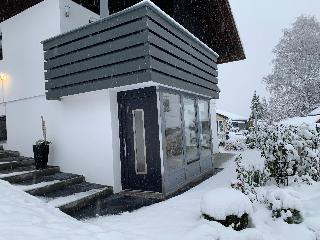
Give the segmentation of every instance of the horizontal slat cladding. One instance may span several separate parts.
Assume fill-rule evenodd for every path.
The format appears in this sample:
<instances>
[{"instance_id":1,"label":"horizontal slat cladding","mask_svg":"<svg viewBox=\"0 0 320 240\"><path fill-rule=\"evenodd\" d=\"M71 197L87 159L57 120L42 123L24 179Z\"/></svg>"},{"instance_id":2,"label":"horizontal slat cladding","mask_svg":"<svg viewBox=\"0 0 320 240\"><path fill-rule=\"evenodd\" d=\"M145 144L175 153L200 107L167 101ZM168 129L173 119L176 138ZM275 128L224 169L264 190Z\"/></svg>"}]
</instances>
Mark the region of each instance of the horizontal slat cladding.
<instances>
[{"instance_id":1,"label":"horizontal slat cladding","mask_svg":"<svg viewBox=\"0 0 320 240\"><path fill-rule=\"evenodd\" d=\"M84 49L93 46L121 38L125 36L129 36L134 33L136 33L145 29L146 29L146 19L136 19L135 21L127 23L128 24L118 26L108 30L102 32L98 32L94 35L89 35L86 37L53 49L49 50L45 52L45 61L63 55Z\"/></svg>"},{"instance_id":2,"label":"horizontal slat cladding","mask_svg":"<svg viewBox=\"0 0 320 240\"><path fill-rule=\"evenodd\" d=\"M119 51L114 51L108 54L106 54L92 58L89 58L83 61L73 63L69 65L58 68L53 69L47 72L46 72L45 76L47 80L57 78L62 76L69 75L79 72L82 72L97 68L100 68L104 66L113 65L120 62L130 61L133 58L137 58L149 55L148 54L148 46L144 44L140 44L135 46L131 48L126 48Z\"/></svg>"},{"instance_id":3,"label":"horizontal slat cladding","mask_svg":"<svg viewBox=\"0 0 320 240\"><path fill-rule=\"evenodd\" d=\"M218 76L215 54L160 14L157 13L157 9L148 4L130 9L105 19L51 39L44 42L45 58L45 72L47 99L58 99L64 96L98 90L151 81L208 96L218 99L219 93L217 76Z\"/></svg>"},{"instance_id":4,"label":"horizontal slat cladding","mask_svg":"<svg viewBox=\"0 0 320 240\"><path fill-rule=\"evenodd\" d=\"M149 81L151 77L149 70L140 70L133 73L125 74L117 76L103 78L98 80L85 82L78 84L71 85L60 88L56 88L52 89L46 93L46 98L49 100L56 100L64 96L67 96L82 93L99 90L111 88L115 86L123 86L131 84L136 84Z\"/></svg>"},{"instance_id":5,"label":"horizontal slat cladding","mask_svg":"<svg viewBox=\"0 0 320 240\"><path fill-rule=\"evenodd\" d=\"M219 92L214 91L192 83L187 82L181 79L177 78L174 77L162 72L158 72L157 70L153 70L152 69L151 74L152 81L169 86L173 86L177 88L183 89L188 91L212 97L212 98L217 99L219 98Z\"/></svg>"},{"instance_id":6,"label":"horizontal slat cladding","mask_svg":"<svg viewBox=\"0 0 320 240\"><path fill-rule=\"evenodd\" d=\"M74 41L79 40L88 36L96 34L98 32L102 32L114 27L125 24L127 22L133 21L147 15L146 14L147 9L146 6L141 6L140 8L130 9L124 14L114 14L107 18L88 25L77 29L67 33L47 40L43 42L44 51L48 51L50 49L55 48Z\"/></svg>"},{"instance_id":7,"label":"horizontal slat cladding","mask_svg":"<svg viewBox=\"0 0 320 240\"><path fill-rule=\"evenodd\" d=\"M132 59L129 61L122 62L110 65L92 69L87 71L80 72L73 74L56 78L46 82L46 89L49 90L49 89L77 84L90 81L94 83L93 81L108 77L114 77L118 75L127 74L145 69L146 71L149 67L148 60L144 57L139 57L141 58Z\"/></svg>"},{"instance_id":8,"label":"horizontal slat cladding","mask_svg":"<svg viewBox=\"0 0 320 240\"><path fill-rule=\"evenodd\" d=\"M201 44L183 30L170 20L166 19L162 14L159 14L159 12L153 8L149 6L147 9L147 13L149 18L155 23L165 29L166 29L166 31L174 34L176 38L178 38L197 51L198 51L212 62L216 63L217 61L217 56L213 51L208 49L208 47L205 47L204 44ZM149 24L151 24L150 21Z\"/></svg>"},{"instance_id":9,"label":"horizontal slat cladding","mask_svg":"<svg viewBox=\"0 0 320 240\"><path fill-rule=\"evenodd\" d=\"M186 82L206 88L215 91L219 91L218 87L217 86L214 82L200 78L192 74L181 69L179 69L164 62L160 60L155 58L151 58L150 61L150 65L151 69L171 76L177 79L180 79Z\"/></svg>"},{"instance_id":10,"label":"horizontal slat cladding","mask_svg":"<svg viewBox=\"0 0 320 240\"><path fill-rule=\"evenodd\" d=\"M166 29L162 26L158 25L159 24L154 22L150 19L148 19L148 28L154 33L159 36L165 37L166 41L174 46L178 47L195 58L207 65L216 68L216 64L214 60L210 59L205 55L194 48L183 40L174 35L179 32L171 32Z\"/></svg>"},{"instance_id":11,"label":"horizontal slat cladding","mask_svg":"<svg viewBox=\"0 0 320 240\"><path fill-rule=\"evenodd\" d=\"M147 31L141 31L131 35L120 38L113 40L97 45L87 48L53 59L48 60L45 63L45 70L49 70L66 65L69 65L73 63L83 61L87 59L97 57L102 55L109 54L116 51L120 51L127 48L133 47L137 45L146 43L148 35Z\"/></svg>"}]
</instances>

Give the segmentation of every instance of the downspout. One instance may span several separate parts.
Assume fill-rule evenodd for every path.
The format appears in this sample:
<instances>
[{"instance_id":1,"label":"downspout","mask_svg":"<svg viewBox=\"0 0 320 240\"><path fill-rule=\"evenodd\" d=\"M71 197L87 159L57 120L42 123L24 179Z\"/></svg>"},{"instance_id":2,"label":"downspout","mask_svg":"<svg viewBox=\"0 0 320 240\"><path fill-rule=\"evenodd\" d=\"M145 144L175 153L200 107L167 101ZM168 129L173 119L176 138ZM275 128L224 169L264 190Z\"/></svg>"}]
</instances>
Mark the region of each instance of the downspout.
<instances>
[{"instance_id":1,"label":"downspout","mask_svg":"<svg viewBox=\"0 0 320 240\"><path fill-rule=\"evenodd\" d=\"M109 16L108 0L100 0L100 18L104 18L108 16Z\"/></svg>"}]
</instances>

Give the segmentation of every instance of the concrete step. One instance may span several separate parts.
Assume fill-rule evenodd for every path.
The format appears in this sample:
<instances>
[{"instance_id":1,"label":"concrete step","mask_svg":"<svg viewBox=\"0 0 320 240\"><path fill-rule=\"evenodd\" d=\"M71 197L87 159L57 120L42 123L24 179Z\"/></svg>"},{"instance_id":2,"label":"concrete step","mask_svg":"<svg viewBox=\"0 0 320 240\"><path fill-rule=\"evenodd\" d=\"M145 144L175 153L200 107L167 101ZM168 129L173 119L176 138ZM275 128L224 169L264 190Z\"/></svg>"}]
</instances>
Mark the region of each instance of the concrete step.
<instances>
[{"instance_id":1,"label":"concrete step","mask_svg":"<svg viewBox=\"0 0 320 240\"><path fill-rule=\"evenodd\" d=\"M113 195L113 191L112 187L103 187L105 188L91 190L80 194L78 196L74 196L74 198L70 198L70 202L62 204L63 205L58 206L61 211L71 216L77 215L75 214L80 210L90 206L96 202L98 200L102 198L107 198Z\"/></svg>"},{"instance_id":2,"label":"concrete step","mask_svg":"<svg viewBox=\"0 0 320 240\"><path fill-rule=\"evenodd\" d=\"M36 170L33 166L29 166L25 167L19 167L15 169L12 171L4 170L0 171L0 179L7 181L11 183L17 183L25 181L31 179L37 178L40 176L51 175L60 172L60 168L55 166L49 166L45 169Z\"/></svg>"},{"instance_id":3,"label":"concrete step","mask_svg":"<svg viewBox=\"0 0 320 240\"><path fill-rule=\"evenodd\" d=\"M2 158L15 157L19 157L20 155L21 154L17 151L5 150L0 150L0 159Z\"/></svg>"},{"instance_id":4,"label":"concrete step","mask_svg":"<svg viewBox=\"0 0 320 240\"><path fill-rule=\"evenodd\" d=\"M19 157L16 157L8 159L10 161L4 161L0 162L0 171L3 170L12 170L19 167L22 167L34 165L34 160L31 158Z\"/></svg>"},{"instance_id":5,"label":"concrete step","mask_svg":"<svg viewBox=\"0 0 320 240\"><path fill-rule=\"evenodd\" d=\"M37 176L36 178L28 179L18 183L20 185L33 185L45 182L49 182L56 181L56 180L61 181L69 179L76 177L79 177L80 175L68 173L59 172L49 175Z\"/></svg>"},{"instance_id":6,"label":"concrete step","mask_svg":"<svg viewBox=\"0 0 320 240\"><path fill-rule=\"evenodd\" d=\"M73 217L80 220L83 219L93 218L94 217L108 215L115 215L120 214L124 212L131 212L140 208L147 206L163 201L165 199L155 198L150 198L146 196L133 196L125 195L121 193L117 193L119 194L115 194L105 197L100 197L98 198L90 204L76 211L70 212L68 214Z\"/></svg>"},{"instance_id":7,"label":"concrete step","mask_svg":"<svg viewBox=\"0 0 320 240\"><path fill-rule=\"evenodd\" d=\"M60 190L65 188L71 185L77 184L85 181L85 180L84 176L78 176L63 180L55 180L51 182L41 182L44 183L51 183L49 184L44 186L40 186L40 187L35 186L36 188L28 190L26 192L32 195L37 196L42 196L52 192ZM32 187L32 185L28 185L31 187Z\"/></svg>"},{"instance_id":8,"label":"concrete step","mask_svg":"<svg viewBox=\"0 0 320 240\"><path fill-rule=\"evenodd\" d=\"M70 185L65 187L65 188L54 191L43 195L43 197L47 198L49 202L50 201L54 199L64 197L68 197L68 196L80 193L85 192L96 189L102 189L106 186L102 185L93 183L85 182L81 182L81 183Z\"/></svg>"},{"instance_id":9,"label":"concrete step","mask_svg":"<svg viewBox=\"0 0 320 240\"><path fill-rule=\"evenodd\" d=\"M8 157L0 158L0 163L5 163L17 161L20 161L24 159L32 159L30 158L21 156L17 156L15 157Z\"/></svg>"}]
</instances>

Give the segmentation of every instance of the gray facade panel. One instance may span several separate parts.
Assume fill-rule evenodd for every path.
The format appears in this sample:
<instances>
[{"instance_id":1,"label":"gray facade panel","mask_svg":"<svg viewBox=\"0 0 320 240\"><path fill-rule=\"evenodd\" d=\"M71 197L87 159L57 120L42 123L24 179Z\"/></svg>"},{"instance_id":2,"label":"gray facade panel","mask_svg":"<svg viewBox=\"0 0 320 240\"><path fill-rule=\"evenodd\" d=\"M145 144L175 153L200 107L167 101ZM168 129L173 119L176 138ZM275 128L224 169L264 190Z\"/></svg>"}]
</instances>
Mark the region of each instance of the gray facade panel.
<instances>
[{"instance_id":1,"label":"gray facade panel","mask_svg":"<svg viewBox=\"0 0 320 240\"><path fill-rule=\"evenodd\" d=\"M44 47L44 51L66 44L91 35L96 34L100 32L103 32L109 29L114 28L120 25L125 24L130 21L134 21L136 19L141 18L146 15L147 10L146 6L141 6L140 8L128 9L125 14L120 13L114 14L108 17L93 23L87 25L66 33L57 36L44 41L43 42Z\"/></svg>"},{"instance_id":2,"label":"gray facade panel","mask_svg":"<svg viewBox=\"0 0 320 240\"><path fill-rule=\"evenodd\" d=\"M89 35L84 38L69 43L61 46L57 48L54 48L45 52L45 60L53 58L70 53L99 44L106 42L109 42L127 35L133 34L146 29L146 19L137 19L136 21L130 22L126 25L121 25L120 27L111 29L111 30L100 33L93 36Z\"/></svg>"},{"instance_id":3,"label":"gray facade panel","mask_svg":"<svg viewBox=\"0 0 320 240\"><path fill-rule=\"evenodd\" d=\"M149 18L147 24L150 31L151 31L159 36L163 36L169 43L180 48L189 53L201 61L210 66L215 63L215 61L211 59L210 59L205 55L200 52L191 45L190 45L186 42L175 35L179 32L173 31L172 32L165 28L165 26L161 26L154 22L150 19Z\"/></svg>"},{"instance_id":4,"label":"gray facade panel","mask_svg":"<svg viewBox=\"0 0 320 240\"><path fill-rule=\"evenodd\" d=\"M133 74L127 74L119 76L104 78L94 81L94 85L91 81L80 83L81 84L72 85L60 88L55 88L47 92L46 96L48 100L59 100L62 96L66 96L93 91L106 89L111 88L115 86L119 87L124 86L131 84L136 84L149 81L150 77L149 71L142 71L137 72Z\"/></svg>"},{"instance_id":5,"label":"gray facade panel","mask_svg":"<svg viewBox=\"0 0 320 240\"><path fill-rule=\"evenodd\" d=\"M57 78L51 80L46 83L46 87L47 89L59 87L68 86L85 82L92 82L92 84L95 84L94 80L98 80L103 78L116 76L119 75L128 74L139 71L144 69L147 70L148 68L147 60L143 56L142 58L138 58L134 60L119 63L99 68L95 68L90 70L77 73Z\"/></svg>"},{"instance_id":6,"label":"gray facade panel","mask_svg":"<svg viewBox=\"0 0 320 240\"><path fill-rule=\"evenodd\" d=\"M208 65L199 60L186 51L173 45L164 39L166 38L162 36L161 37L151 32L150 33L148 37L148 41L153 45L156 46L161 49L171 53L181 59L183 59L187 62L192 63L205 71L209 73L212 71L216 70L216 65L214 62L212 65Z\"/></svg>"},{"instance_id":7,"label":"gray facade panel","mask_svg":"<svg viewBox=\"0 0 320 240\"><path fill-rule=\"evenodd\" d=\"M45 74L46 79L51 79L80 72L91 70L89 69L99 68L121 62L132 60L132 58L139 58L148 55L148 45L138 45L138 46L122 50L123 51L118 51L108 54L93 58L90 58L86 60L68 65L68 67L64 67L53 69Z\"/></svg>"},{"instance_id":8,"label":"gray facade panel","mask_svg":"<svg viewBox=\"0 0 320 240\"><path fill-rule=\"evenodd\" d=\"M164 18L162 14L158 14L160 13L155 9L148 6L147 9L147 13L150 18L155 22L160 25L164 26L167 30L169 32L174 33L178 37L194 48L201 52L206 57L214 62L217 62L218 55L212 50L211 51L207 48L209 47L204 47L204 44L200 44L199 42L194 40L194 37L190 37L190 36L187 32L182 30L182 29L176 26L178 25L172 22L175 20Z\"/></svg>"},{"instance_id":9,"label":"gray facade panel","mask_svg":"<svg viewBox=\"0 0 320 240\"><path fill-rule=\"evenodd\" d=\"M217 79L215 78L218 74L216 70L209 70L210 72L209 73L202 69L194 63L187 62L187 61L176 56L172 53L166 51L153 45L150 45L150 54L151 56L161 60L175 66L190 72L196 75L205 79L212 80L210 79L214 80L212 82L217 84Z\"/></svg>"},{"instance_id":10,"label":"gray facade panel","mask_svg":"<svg viewBox=\"0 0 320 240\"><path fill-rule=\"evenodd\" d=\"M151 77L152 81L168 86L170 86L174 87L195 93L208 96L212 98L217 99L219 98L219 92L214 91L210 89L205 88L185 81L160 72L153 70L151 73Z\"/></svg>"},{"instance_id":11,"label":"gray facade panel","mask_svg":"<svg viewBox=\"0 0 320 240\"><path fill-rule=\"evenodd\" d=\"M175 78L180 79L183 81L204 87L214 91L219 91L217 85L212 82L212 81L197 77L197 76L183 70L177 68L153 58L151 58L150 61L150 65L151 69L171 76Z\"/></svg>"},{"instance_id":12,"label":"gray facade panel","mask_svg":"<svg viewBox=\"0 0 320 240\"><path fill-rule=\"evenodd\" d=\"M63 56L48 60L45 63L45 70L49 70L53 68L57 68L57 67L85 60L89 58L93 58L102 55L107 54L124 49L136 46L137 45L146 43L147 41L148 31L143 31L125 37L107 42L81 50L82 51L77 51L71 54L68 54Z\"/></svg>"},{"instance_id":13,"label":"gray facade panel","mask_svg":"<svg viewBox=\"0 0 320 240\"><path fill-rule=\"evenodd\" d=\"M45 53L45 74L47 95L47 99L58 99L64 96L103 89L116 87L149 81L157 82L169 86L182 89L214 98L218 98L219 92L217 74L216 55L170 21L157 13L157 9L146 3L138 7L121 12L94 23L43 42ZM142 71L149 72L148 79L140 77Z\"/></svg>"}]
</instances>

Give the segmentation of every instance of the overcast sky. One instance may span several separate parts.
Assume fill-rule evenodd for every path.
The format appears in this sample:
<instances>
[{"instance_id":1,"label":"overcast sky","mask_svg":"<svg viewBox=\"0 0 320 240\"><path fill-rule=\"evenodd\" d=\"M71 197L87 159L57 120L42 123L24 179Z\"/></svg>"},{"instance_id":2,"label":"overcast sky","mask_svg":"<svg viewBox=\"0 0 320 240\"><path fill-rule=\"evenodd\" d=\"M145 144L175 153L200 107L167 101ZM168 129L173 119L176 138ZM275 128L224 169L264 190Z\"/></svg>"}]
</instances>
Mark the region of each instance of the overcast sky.
<instances>
[{"instance_id":1,"label":"overcast sky","mask_svg":"<svg viewBox=\"0 0 320 240\"><path fill-rule=\"evenodd\" d=\"M262 81L262 78L271 72L271 62L273 58L272 50L282 36L282 29L290 27L297 17L303 14L315 16L320 22L320 0L267 0L263 1L251 0L229 0L238 29L245 51L247 59L239 62L223 64L219 66L219 86L221 91L220 98L217 103L218 108L227 111L246 116L250 114L249 106L254 90L257 90L258 94L262 96L267 96L268 94Z\"/></svg>"}]
</instances>

